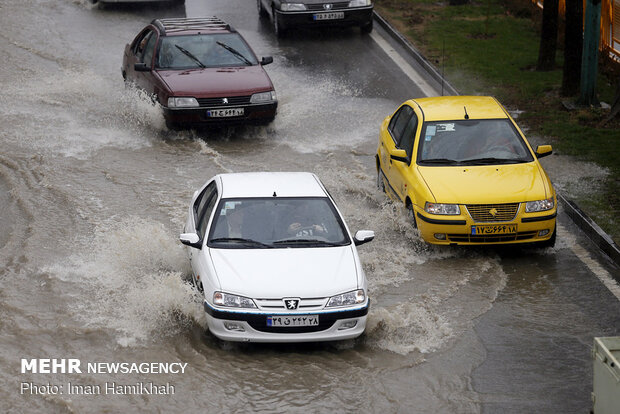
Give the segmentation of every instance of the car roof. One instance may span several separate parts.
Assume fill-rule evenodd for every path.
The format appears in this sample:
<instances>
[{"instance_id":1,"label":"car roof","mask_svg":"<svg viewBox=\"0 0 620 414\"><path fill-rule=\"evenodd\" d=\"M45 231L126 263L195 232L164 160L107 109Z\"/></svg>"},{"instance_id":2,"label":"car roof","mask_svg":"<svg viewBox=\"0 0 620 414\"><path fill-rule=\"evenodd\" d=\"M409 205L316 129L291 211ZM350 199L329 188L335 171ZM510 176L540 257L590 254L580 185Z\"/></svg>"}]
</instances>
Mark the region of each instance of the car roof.
<instances>
[{"instance_id":1,"label":"car roof","mask_svg":"<svg viewBox=\"0 0 620 414\"><path fill-rule=\"evenodd\" d=\"M308 172L248 172L244 173L233 173L221 174L216 177L221 181L222 198L239 198L270 197L276 196L279 197L327 197L326 191L316 175Z\"/></svg>"},{"instance_id":2,"label":"car roof","mask_svg":"<svg viewBox=\"0 0 620 414\"><path fill-rule=\"evenodd\" d=\"M493 97L486 96L444 96L415 99L410 101L417 103L424 114L424 121L430 121L468 119L488 119L509 118L502 105ZM466 111L469 118L465 118Z\"/></svg>"},{"instance_id":3,"label":"car roof","mask_svg":"<svg viewBox=\"0 0 620 414\"><path fill-rule=\"evenodd\" d=\"M151 23L158 28L162 36L195 34L208 33L224 33L237 32L231 26L216 16L212 16L210 17L186 18L176 18L154 19Z\"/></svg>"}]
</instances>

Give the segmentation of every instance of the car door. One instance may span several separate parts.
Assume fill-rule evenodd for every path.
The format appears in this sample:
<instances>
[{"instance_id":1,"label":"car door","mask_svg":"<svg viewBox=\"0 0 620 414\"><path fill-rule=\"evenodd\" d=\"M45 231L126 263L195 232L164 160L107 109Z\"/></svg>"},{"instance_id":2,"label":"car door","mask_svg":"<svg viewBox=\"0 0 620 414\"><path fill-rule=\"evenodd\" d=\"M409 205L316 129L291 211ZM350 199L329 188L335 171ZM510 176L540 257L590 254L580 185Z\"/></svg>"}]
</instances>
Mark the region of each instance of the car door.
<instances>
[{"instance_id":1,"label":"car door","mask_svg":"<svg viewBox=\"0 0 620 414\"><path fill-rule=\"evenodd\" d=\"M414 112L412 108L407 104L403 104L392 117L387 128L387 136L381 138L383 147L382 152L382 166L389 185L389 189L401 198L401 192L398 187L401 185L402 180L399 176L401 170L395 167L403 163L395 160L390 157L390 153L394 148L398 148L402 137L409 123Z\"/></svg>"},{"instance_id":2,"label":"car door","mask_svg":"<svg viewBox=\"0 0 620 414\"><path fill-rule=\"evenodd\" d=\"M194 283L201 291L205 283L210 286L214 284L213 280L214 276L210 274L211 267L209 263L209 257L205 242L207 235L207 231L210 221L211 216L218 198L217 186L215 181L211 181L196 199L192 207L192 218L188 221L195 228L191 229L186 229L186 231L194 231L198 234L203 247L201 250L193 248L189 248L189 255L190 263L193 271Z\"/></svg>"},{"instance_id":3,"label":"car door","mask_svg":"<svg viewBox=\"0 0 620 414\"><path fill-rule=\"evenodd\" d=\"M153 59L158 38L157 34L154 30L147 28L137 36L133 43L126 49L124 58L125 66L123 70L126 75L126 79L142 89L150 93L155 93L154 80L152 71L153 67ZM147 71L136 71L134 65L143 63L151 70Z\"/></svg>"},{"instance_id":4,"label":"car door","mask_svg":"<svg viewBox=\"0 0 620 414\"><path fill-rule=\"evenodd\" d=\"M396 144L396 148L405 150L407 154L407 162L403 161L393 160L392 167L393 186L400 199L404 201L407 196L408 192L413 184L414 176L411 166L413 156L413 150L418 128L418 117L413 110L405 128L401 134L399 140Z\"/></svg>"}]
</instances>

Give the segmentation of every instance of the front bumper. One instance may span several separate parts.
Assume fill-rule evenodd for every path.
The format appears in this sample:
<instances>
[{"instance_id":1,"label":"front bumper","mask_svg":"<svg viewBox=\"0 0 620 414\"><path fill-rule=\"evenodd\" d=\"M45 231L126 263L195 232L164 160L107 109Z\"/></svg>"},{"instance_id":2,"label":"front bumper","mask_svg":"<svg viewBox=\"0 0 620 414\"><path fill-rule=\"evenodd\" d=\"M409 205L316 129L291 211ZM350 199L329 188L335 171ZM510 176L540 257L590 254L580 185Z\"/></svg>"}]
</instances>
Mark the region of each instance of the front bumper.
<instances>
[{"instance_id":1,"label":"front bumper","mask_svg":"<svg viewBox=\"0 0 620 414\"><path fill-rule=\"evenodd\" d=\"M551 210L535 213L525 213L521 211L524 207L524 203L522 203L515 218L508 222L475 222L467 213L456 216L444 216L428 214L418 207L414 207L416 221L420 234L425 241L432 244L450 245L513 244L543 242L551 238L556 226L557 207ZM507 224L516 224L518 232L507 234L475 234L471 226L501 226ZM437 238L437 234L446 236L444 240Z\"/></svg>"},{"instance_id":2,"label":"front bumper","mask_svg":"<svg viewBox=\"0 0 620 414\"><path fill-rule=\"evenodd\" d=\"M212 108L203 107L189 108L175 108L163 107L164 117L168 122L185 125L233 124L238 123L254 123L269 122L275 118L277 111L278 101L263 104L232 105L222 106L215 106ZM218 117L209 117L207 114L210 109L219 110L234 109L243 108L244 114L240 116Z\"/></svg>"},{"instance_id":3,"label":"front bumper","mask_svg":"<svg viewBox=\"0 0 620 414\"><path fill-rule=\"evenodd\" d=\"M372 22L373 14L373 6L366 6L366 7L329 10L304 11L286 12L279 10L275 10L278 21L284 29L295 27L330 26L361 26L366 25ZM329 12L343 12L345 18L328 20L317 20L315 16Z\"/></svg>"},{"instance_id":4,"label":"front bumper","mask_svg":"<svg viewBox=\"0 0 620 414\"><path fill-rule=\"evenodd\" d=\"M215 336L223 340L232 341L257 342L316 342L351 339L360 336L365 330L367 315L369 308L369 300L364 306L339 310L291 313L256 311L234 311L215 308L205 301L204 305L209 329ZM273 327L267 326L267 316L300 316L308 314L319 315L319 325L308 327ZM355 326L343 330L343 324L356 321ZM230 323L233 323L241 329L230 330Z\"/></svg>"}]
</instances>

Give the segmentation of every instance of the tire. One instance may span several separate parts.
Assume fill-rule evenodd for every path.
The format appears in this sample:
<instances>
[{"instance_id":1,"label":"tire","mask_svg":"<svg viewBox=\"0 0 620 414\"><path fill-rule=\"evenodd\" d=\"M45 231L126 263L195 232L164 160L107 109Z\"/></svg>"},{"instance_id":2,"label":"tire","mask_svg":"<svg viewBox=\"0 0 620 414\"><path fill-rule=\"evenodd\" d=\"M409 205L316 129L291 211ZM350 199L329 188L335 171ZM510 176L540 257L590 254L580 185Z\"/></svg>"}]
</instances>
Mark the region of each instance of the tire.
<instances>
[{"instance_id":1,"label":"tire","mask_svg":"<svg viewBox=\"0 0 620 414\"><path fill-rule=\"evenodd\" d=\"M379 164L377 167L377 176L376 185L380 192L384 193L386 192L385 188L385 184L383 178L380 166Z\"/></svg>"},{"instance_id":2,"label":"tire","mask_svg":"<svg viewBox=\"0 0 620 414\"><path fill-rule=\"evenodd\" d=\"M361 26L360 27L361 33L364 34L368 34L372 32L373 28L373 22L371 19L369 22Z\"/></svg>"},{"instance_id":3,"label":"tire","mask_svg":"<svg viewBox=\"0 0 620 414\"><path fill-rule=\"evenodd\" d=\"M285 35L285 30L279 22L275 9L276 8L272 9L272 21L275 35L279 38L283 38Z\"/></svg>"},{"instance_id":4,"label":"tire","mask_svg":"<svg viewBox=\"0 0 620 414\"><path fill-rule=\"evenodd\" d=\"M165 120L166 127L171 131L177 131L181 129L180 124L176 122L172 122L168 120Z\"/></svg>"},{"instance_id":5,"label":"tire","mask_svg":"<svg viewBox=\"0 0 620 414\"><path fill-rule=\"evenodd\" d=\"M257 0L257 6L259 17L263 18L264 17L268 14L267 13L262 4L261 0Z\"/></svg>"},{"instance_id":6,"label":"tire","mask_svg":"<svg viewBox=\"0 0 620 414\"><path fill-rule=\"evenodd\" d=\"M417 223L411 202L408 199L407 201L407 214L411 221L414 228L417 228Z\"/></svg>"}]
</instances>

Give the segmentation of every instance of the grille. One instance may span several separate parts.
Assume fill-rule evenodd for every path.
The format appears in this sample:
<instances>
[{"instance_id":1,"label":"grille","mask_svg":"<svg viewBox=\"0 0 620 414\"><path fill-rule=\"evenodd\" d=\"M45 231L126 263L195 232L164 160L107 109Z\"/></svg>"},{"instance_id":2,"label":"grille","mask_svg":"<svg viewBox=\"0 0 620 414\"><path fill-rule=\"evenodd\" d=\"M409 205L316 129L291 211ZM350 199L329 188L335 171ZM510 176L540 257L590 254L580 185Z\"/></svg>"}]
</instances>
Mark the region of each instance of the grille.
<instances>
[{"instance_id":1,"label":"grille","mask_svg":"<svg viewBox=\"0 0 620 414\"><path fill-rule=\"evenodd\" d=\"M490 204L470 205L466 205L467 210L474 221L479 222L497 222L512 221L516 215L519 207L519 203L512 203L508 204Z\"/></svg>"},{"instance_id":2,"label":"grille","mask_svg":"<svg viewBox=\"0 0 620 414\"><path fill-rule=\"evenodd\" d=\"M251 96L238 96L234 97L226 97L228 103L223 102L224 97L210 98L197 98L200 107L212 107L234 105L238 105L249 104Z\"/></svg>"},{"instance_id":3,"label":"grille","mask_svg":"<svg viewBox=\"0 0 620 414\"><path fill-rule=\"evenodd\" d=\"M325 3L326 4L330 4L332 5L331 9L328 9L324 8L324 4L307 4L306 6L308 10L313 11L327 11L338 10L347 9L348 7L348 1L343 2Z\"/></svg>"},{"instance_id":4,"label":"grille","mask_svg":"<svg viewBox=\"0 0 620 414\"><path fill-rule=\"evenodd\" d=\"M327 302L327 298L301 298L298 306L297 311L308 311L319 310L323 309ZM283 301L281 297L276 299L256 299L256 302L260 309L271 310L285 311L287 310ZM295 313L295 310L291 311Z\"/></svg>"},{"instance_id":5,"label":"grille","mask_svg":"<svg viewBox=\"0 0 620 414\"><path fill-rule=\"evenodd\" d=\"M535 237L537 233L535 230L530 232L520 232L515 234L487 235L452 234L447 234L448 240L452 242L458 242L465 243L463 242L478 243L493 243L514 241L527 240Z\"/></svg>"}]
</instances>

